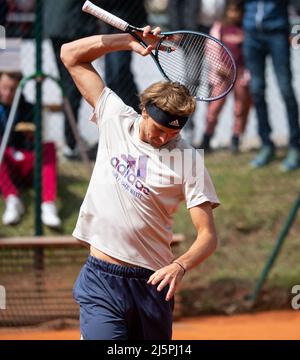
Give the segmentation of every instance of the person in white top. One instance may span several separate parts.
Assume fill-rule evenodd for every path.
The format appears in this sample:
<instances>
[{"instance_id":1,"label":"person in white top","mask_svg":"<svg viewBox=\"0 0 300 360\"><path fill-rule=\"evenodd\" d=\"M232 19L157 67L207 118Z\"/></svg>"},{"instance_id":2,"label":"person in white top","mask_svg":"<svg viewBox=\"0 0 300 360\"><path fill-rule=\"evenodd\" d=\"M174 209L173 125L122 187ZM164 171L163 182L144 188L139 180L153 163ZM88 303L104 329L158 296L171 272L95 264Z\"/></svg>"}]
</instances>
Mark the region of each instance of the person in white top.
<instances>
[{"instance_id":1,"label":"person in white top","mask_svg":"<svg viewBox=\"0 0 300 360\"><path fill-rule=\"evenodd\" d=\"M81 93L94 109L91 119L99 128L99 146L95 166L86 195L82 204L73 236L90 247L90 255L79 275L73 289L74 297L80 305L80 323L82 339L88 339L143 340L172 339L172 325L173 296L185 273L201 263L214 252L217 246L217 239L212 210L219 202L212 182L204 166L201 154L182 139L179 133L196 107L195 100L184 86L177 83L163 81L152 85L141 94L141 115L125 104L113 91L106 87L102 79L92 66L94 60L110 52L122 50L134 51L143 56L148 56L159 39L160 27L151 31L151 26L145 26L143 36L149 45L146 50L130 34L97 35L62 45L61 58ZM194 243L185 253L175 260L171 250L173 218L179 204L184 199L197 233Z\"/></svg>"}]
</instances>

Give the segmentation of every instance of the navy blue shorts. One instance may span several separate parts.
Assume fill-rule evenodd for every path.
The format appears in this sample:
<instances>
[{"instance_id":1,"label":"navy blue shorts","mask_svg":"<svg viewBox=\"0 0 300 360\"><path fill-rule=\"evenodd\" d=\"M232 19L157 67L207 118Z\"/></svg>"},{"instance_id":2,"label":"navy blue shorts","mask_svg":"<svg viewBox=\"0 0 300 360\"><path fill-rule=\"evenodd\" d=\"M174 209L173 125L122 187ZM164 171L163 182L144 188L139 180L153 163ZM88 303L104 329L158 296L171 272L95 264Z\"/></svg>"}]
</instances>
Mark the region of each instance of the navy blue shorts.
<instances>
[{"instance_id":1,"label":"navy blue shorts","mask_svg":"<svg viewBox=\"0 0 300 360\"><path fill-rule=\"evenodd\" d=\"M153 271L147 269L135 267L126 267L105 262L96 258L90 256L82 269L75 283L73 291L74 298L80 306L80 329L83 340L170 340L172 336L172 313L174 305L174 299L166 302L165 298L169 287L165 287L161 292L157 292L157 286L146 284Z\"/></svg>"}]
</instances>

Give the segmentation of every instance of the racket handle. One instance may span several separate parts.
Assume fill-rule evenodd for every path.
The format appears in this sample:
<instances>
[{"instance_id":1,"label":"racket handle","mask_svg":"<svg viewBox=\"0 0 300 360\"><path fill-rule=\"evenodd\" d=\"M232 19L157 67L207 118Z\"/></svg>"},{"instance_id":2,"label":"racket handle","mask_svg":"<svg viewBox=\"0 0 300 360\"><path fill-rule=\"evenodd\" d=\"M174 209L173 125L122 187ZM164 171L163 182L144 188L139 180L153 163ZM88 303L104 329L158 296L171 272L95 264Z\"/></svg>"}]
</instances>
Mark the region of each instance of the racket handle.
<instances>
[{"instance_id":1,"label":"racket handle","mask_svg":"<svg viewBox=\"0 0 300 360\"><path fill-rule=\"evenodd\" d=\"M92 15L103 21L108 24L116 28L125 32L126 32L127 29L129 24L120 18L97 6L91 2L90 1L86 1L83 6L82 11L83 11Z\"/></svg>"}]
</instances>

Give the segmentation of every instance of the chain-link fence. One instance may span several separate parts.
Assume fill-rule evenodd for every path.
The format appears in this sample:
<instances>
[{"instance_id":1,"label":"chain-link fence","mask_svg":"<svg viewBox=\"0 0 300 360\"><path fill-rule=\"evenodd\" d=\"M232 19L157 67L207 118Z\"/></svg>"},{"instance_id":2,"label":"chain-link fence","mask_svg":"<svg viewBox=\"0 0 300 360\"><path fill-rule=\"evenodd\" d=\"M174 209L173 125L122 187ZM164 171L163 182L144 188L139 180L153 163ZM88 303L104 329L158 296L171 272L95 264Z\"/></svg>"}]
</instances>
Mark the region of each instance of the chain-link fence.
<instances>
[{"instance_id":1,"label":"chain-link fence","mask_svg":"<svg viewBox=\"0 0 300 360\"><path fill-rule=\"evenodd\" d=\"M42 186L41 195L42 201L55 201L62 221L62 230L70 234L75 221L69 217L80 204L91 169L88 159L92 162L96 157L98 135L93 124L89 120L91 109L87 103L83 100L60 59L60 49L63 43L82 37L100 33L111 33L115 30L80 10L84 1L42 1L43 8L40 14L36 14L36 0L9 0L1 2L0 14L2 29L6 36L6 50L1 52L0 71L20 72L24 78L35 75L36 69L35 37L39 35L34 31L37 24L43 29L42 56L42 69L44 74L42 104L43 116L42 135L45 153L42 167L48 175L44 175L41 180ZM219 7L210 12L206 9L205 16L201 15L201 7L182 8L183 2L163 0L131 1L115 1L97 0L96 4L137 26L142 26L146 24L161 25L163 29L172 29L178 27L207 30L214 20L220 18L224 1L219 1ZM125 102L138 110L138 93L153 82L161 79L161 75L149 58L143 58L129 52L111 53L95 62L95 66L105 80L107 85L120 95ZM284 108L270 61L267 70L267 81L268 85L267 98L270 105L274 139L278 144L285 145L287 141L287 124ZM33 105L36 101L36 89L35 80L25 82L20 103L21 123L13 131L10 144L17 138L25 143L28 150L32 150L33 144L30 140L35 127L21 124L34 120ZM25 156L18 152L8 155L11 162L15 162L15 169L2 180L5 198L10 194L20 194L14 186L28 185L32 179L30 170L24 173L24 166L32 165L32 161L26 157L23 162L19 160ZM230 95L221 114L213 141L213 146L225 146L230 142L233 114L233 99ZM206 104L200 103L193 119L195 125L192 136L195 143L199 142L204 131ZM250 114L243 142L246 147L258 146L258 140L254 110ZM27 221L29 225L25 231L19 228L3 230L2 235L28 235L33 234L31 219L33 210L29 205ZM297 97L300 101L300 90L299 86L300 72L297 66L300 52L292 49L292 63ZM297 24L297 12L293 12L293 21ZM79 191L75 195L72 187L76 187ZM27 203L26 196L32 197L28 193L23 194ZM20 139L26 134L26 141ZM198 1L189 1L194 4ZM55 170L57 164L58 174ZM3 213L3 203L1 209Z\"/></svg>"},{"instance_id":2,"label":"chain-link fence","mask_svg":"<svg viewBox=\"0 0 300 360\"><path fill-rule=\"evenodd\" d=\"M1 38L0 71L5 88L9 94L1 99L1 139L5 139L8 121L13 118L1 164L1 193L0 210L2 219L0 238L9 237L8 246L4 246L4 239L0 252L0 282L7 290L7 307L1 318L1 326L34 324L59 318L78 319L78 310L71 294L71 287L80 268L86 257L86 250L76 249L76 245L65 244L63 238L47 246L40 240L40 245L26 244L24 236L70 234L73 230L95 159L98 139L94 125L90 124L89 119L92 110L80 95L67 71L60 60L60 49L62 44L85 36L115 31L81 11L84 1L73 0L53 1L30 0L20 1L0 1ZM108 86L118 93L128 104L138 110L138 93L160 75L150 62L146 62L147 72L139 73L140 61L127 52L108 56L96 62L95 66L104 78ZM165 12L166 2L126 1L104 1L95 1L95 3L138 26L144 26L150 21L167 25ZM35 105L42 96L41 119L42 145L39 151L40 159L40 181L36 181L36 147L39 122L36 118L40 111ZM41 230L36 222L38 205L34 199L40 190L42 220L46 225ZM47 210L55 216L52 223L43 218L44 203L52 203L56 208ZM62 267L64 272L64 281L60 276ZM14 246L12 236L17 242ZM16 210L9 213L9 209Z\"/></svg>"},{"instance_id":3,"label":"chain-link fence","mask_svg":"<svg viewBox=\"0 0 300 360\"><path fill-rule=\"evenodd\" d=\"M79 38L113 30L101 24L94 18L80 11L84 1L41 1L42 9L37 13L36 0L27 1L1 1L0 13L2 28L2 35L6 39L5 50L1 52L0 71L13 73L15 79L5 78L6 85L14 88L10 90L14 92L19 81L19 75L26 78L31 77L22 85L22 92L15 121L21 124L13 126L4 159L11 163L1 181L3 195L6 200L11 194L23 199L22 203L16 203L16 199L12 199L11 206L19 206L19 215L8 214L8 218L3 219L5 225L21 222L17 227L3 228L0 236L34 235L34 211L33 192L22 190L33 182L33 153L34 148L33 135L37 128L34 122L34 104L37 98L35 76L42 76L43 81L42 96L42 138L44 154L41 166L41 202L53 202L57 208L57 214L61 219L61 232L70 233L75 223L75 215L72 211L79 208L97 151L97 133L93 125L88 120L92 110L82 98L60 59L60 49L62 44ZM138 65L131 58L131 53L113 54L97 62L96 67L106 80L107 84L132 106L138 110L138 93L141 88L135 73ZM141 1L98 1L97 4L139 26L147 25L149 5ZM36 74L36 38L43 35L42 49L42 74ZM2 111L2 117L8 118L12 106L13 96ZM16 144L29 152L9 151ZM150 71L146 73L146 80L149 85L153 79L150 65ZM42 35L36 32L37 26L44 31ZM54 219L51 225L59 225L59 221ZM4 204L1 202L1 213L4 214ZM23 217L24 204L27 210ZM74 194L73 185L78 190ZM155 9L161 11L156 4ZM50 231L45 227L45 233Z\"/></svg>"},{"instance_id":4,"label":"chain-link fence","mask_svg":"<svg viewBox=\"0 0 300 360\"><path fill-rule=\"evenodd\" d=\"M0 73L9 73L14 75L5 78L5 85L9 89L8 94L0 103L0 125L7 122L13 106L13 98L21 78L26 78L21 84L22 94L17 105L14 122L4 156L6 166L2 166L0 180L2 195L0 202L0 212L2 217L7 206L3 200L11 195L11 207L17 208L19 214L9 214L2 221L0 229L0 237L33 236L36 232L35 226L36 208L34 197L36 190L33 186L35 157L34 153L36 128L35 118L37 113L34 107L37 99L36 82L42 82L42 125L41 202L55 204L56 208L41 208L54 216L52 223L42 228L45 235L71 234L76 222L79 208L84 196L97 150L98 135L94 125L89 120L92 109L82 98L60 60L60 49L63 43L85 36L101 33L112 33L114 30L81 11L84 0L55 0L39 1L42 8L37 11L37 0L0 0ZM167 0L94 0L93 2L136 26L142 26L148 23L161 26L163 30L173 29L177 26L187 28L195 26L197 30L207 31L215 19L221 16L224 1L220 1L218 8L203 15L199 5L193 13L185 14L190 8L179 8L175 15L169 11ZM150 58L143 58L128 52L111 54L96 61L94 65L105 80L106 84L122 97L125 102L138 110L138 94L150 84L161 79L161 75ZM287 125L283 106L270 61L267 68L268 96L275 141L279 144L286 144L287 134ZM230 140L233 114L233 101L231 95L221 114L219 123L213 142L213 146L226 146ZM204 132L206 105L200 103L194 117L195 127L193 131L194 142L198 142ZM254 112L252 110L243 140L245 147L257 146L258 142ZM296 49L292 51L292 64L294 75L294 85L298 100L300 100L300 70L298 65L300 58L300 51ZM83 259L79 253L74 271L67 279L73 279ZM36 55L36 43L38 36L42 36L42 52ZM55 252L47 251L51 270L56 256ZM42 65L42 72L38 72L36 67L37 55L41 55ZM7 249L2 258L7 261L13 253ZM59 255L63 257L74 254L67 249ZM59 271L57 267L53 276L54 282L59 278ZM188 18L189 24L182 24L179 20L184 17ZM296 11L292 16L295 24L299 23ZM34 261L34 253L30 251L30 267ZM12 283L11 272L3 271ZM37 273L31 270L30 276L36 280ZM36 25L44 31L37 34ZM202 1L209 8L210 1ZM19 273L22 273L26 267L20 267ZM14 227L5 225L17 223ZM1 134L3 140L5 127ZM58 293L63 290L58 286ZM25 251L21 256L27 256ZM27 285L26 280L20 279Z\"/></svg>"},{"instance_id":5,"label":"chain-link fence","mask_svg":"<svg viewBox=\"0 0 300 360\"><path fill-rule=\"evenodd\" d=\"M72 297L72 287L79 270L86 258L88 253L87 249L83 250L77 242L60 237L59 239L50 241L43 238L39 243L35 242L35 246L30 240L23 239L15 244L10 238L6 245L1 241L0 248L0 279L2 287L5 291L5 301L2 301L6 306L1 307L1 299L0 300L0 327L23 326L31 326L53 321L58 320L61 324L77 326L78 316L78 308L76 303Z\"/></svg>"}]
</instances>

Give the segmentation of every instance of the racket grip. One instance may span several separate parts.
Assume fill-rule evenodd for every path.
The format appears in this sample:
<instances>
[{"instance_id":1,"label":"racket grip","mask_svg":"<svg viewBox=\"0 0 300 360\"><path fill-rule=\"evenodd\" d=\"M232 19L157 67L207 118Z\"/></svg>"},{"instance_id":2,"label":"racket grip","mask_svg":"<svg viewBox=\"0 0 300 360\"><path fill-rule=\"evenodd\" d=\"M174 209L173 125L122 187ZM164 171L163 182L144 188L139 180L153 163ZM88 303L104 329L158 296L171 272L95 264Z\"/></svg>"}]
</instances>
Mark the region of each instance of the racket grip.
<instances>
[{"instance_id":1,"label":"racket grip","mask_svg":"<svg viewBox=\"0 0 300 360\"><path fill-rule=\"evenodd\" d=\"M83 11L92 15L103 21L108 24L116 28L125 32L126 32L127 29L129 24L123 20L118 17L99 7L89 1L86 1L83 6L82 11Z\"/></svg>"}]
</instances>

